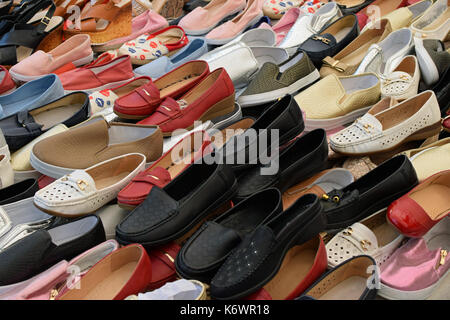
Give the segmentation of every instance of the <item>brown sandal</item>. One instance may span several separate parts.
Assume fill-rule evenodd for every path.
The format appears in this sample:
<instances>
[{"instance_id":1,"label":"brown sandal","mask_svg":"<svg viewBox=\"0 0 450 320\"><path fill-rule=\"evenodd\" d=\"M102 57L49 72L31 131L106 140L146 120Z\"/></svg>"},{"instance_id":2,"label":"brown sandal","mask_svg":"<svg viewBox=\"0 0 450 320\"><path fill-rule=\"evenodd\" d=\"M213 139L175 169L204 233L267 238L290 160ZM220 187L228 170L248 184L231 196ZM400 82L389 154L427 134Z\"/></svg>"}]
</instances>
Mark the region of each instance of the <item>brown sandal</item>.
<instances>
[{"instance_id":1,"label":"brown sandal","mask_svg":"<svg viewBox=\"0 0 450 320\"><path fill-rule=\"evenodd\" d=\"M91 6L88 3L83 9L81 13L81 27L79 30L76 25L68 25L66 31L65 29L64 34L67 38L80 33L90 35L92 44L103 44L114 39L130 35L132 31L131 27L132 23L132 0L111 0L106 3L97 3Z\"/></svg>"}]
</instances>

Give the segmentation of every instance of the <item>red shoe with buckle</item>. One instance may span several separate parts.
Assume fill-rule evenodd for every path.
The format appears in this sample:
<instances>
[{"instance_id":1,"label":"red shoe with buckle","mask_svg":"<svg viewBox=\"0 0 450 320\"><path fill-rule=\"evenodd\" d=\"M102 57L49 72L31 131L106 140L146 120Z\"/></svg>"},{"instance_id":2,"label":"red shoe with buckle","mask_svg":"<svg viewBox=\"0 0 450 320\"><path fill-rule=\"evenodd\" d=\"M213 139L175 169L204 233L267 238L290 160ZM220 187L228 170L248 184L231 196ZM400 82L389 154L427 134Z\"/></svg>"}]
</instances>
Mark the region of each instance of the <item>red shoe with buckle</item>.
<instances>
[{"instance_id":1,"label":"red shoe with buckle","mask_svg":"<svg viewBox=\"0 0 450 320\"><path fill-rule=\"evenodd\" d=\"M152 114L161 103L167 98L177 99L194 87L209 74L209 68L207 62L203 61L190 61L175 69L156 80L140 87L128 94L115 101L114 108L114 113L120 117L126 119L142 119L147 117Z\"/></svg>"},{"instance_id":2,"label":"red shoe with buckle","mask_svg":"<svg viewBox=\"0 0 450 320\"><path fill-rule=\"evenodd\" d=\"M107 54L101 58L86 66L71 70L58 75L65 91L85 91L89 94L93 92L116 87L131 80L134 76L130 58L129 56L121 56L109 61Z\"/></svg>"},{"instance_id":3,"label":"red shoe with buckle","mask_svg":"<svg viewBox=\"0 0 450 320\"><path fill-rule=\"evenodd\" d=\"M148 254L152 262L152 280L148 287L146 291L150 291L155 290L161 287L167 283L171 281L175 281L177 277L174 261L180 249L180 246L174 242L173 242L162 247L151 250Z\"/></svg>"},{"instance_id":4,"label":"red shoe with buckle","mask_svg":"<svg viewBox=\"0 0 450 320\"><path fill-rule=\"evenodd\" d=\"M152 281L152 265L149 257L145 249L139 244L131 244L115 251L106 256L92 267L78 282L72 289L65 292L56 298L58 300L122 300L130 295L137 294L144 291Z\"/></svg>"},{"instance_id":5,"label":"red shoe with buckle","mask_svg":"<svg viewBox=\"0 0 450 320\"><path fill-rule=\"evenodd\" d=\"M325 245L321 236L319 235L301 246L295 246L289 250L277 275L262 288L244 299L245 300L292 300L298 297L318 279L327 270L327 255Z\"/></svg>"},{"instance_id":6,"label":"red shoe with buckle","mask_svg":"<svg viewBox=\"0 0 450 320\"><path fill-rule=\"evenodd\" d=\"M130 183L123 189L119 193L117 198L119 206L123 207L124 209L131 210L143 202L154 186L162 188L194 162L205 154L210 152L210 139L205 131L196 131L184 138L163 155L151 166L134 177Z\"/></svg>"},{"instance_id":7,"label":"red shoe with buckle","mask_svg":"<svg viewBox=\"0 0 450 320\"><path fill-rule=\"evenodd\" d=\"M228 74L224 68L219 68L212 72L193 88L178 100L171 98L166 98L151 116L137 123L145 126L148 124L158 125L162 131L164 136L171 136L175 130L180 129L191 130L194 126L194 121L200 121L204 122L231 113L235 107L235 93L234 86Z\"/></svg>"},{"instance_id":8,"label":"red shoe with buckle","mask_svg":"<svg viewBox=\"0 0 450 320\"><path fill-rule=\"evenodd\" d=\"M446 170L438 173L428 178L402 197L392 203L388 208L387 217L391 224L395 226L402 234L408 237L419 238L426 234L431 228L450 213L450 170Z\"/></svg>"}]
</instances>

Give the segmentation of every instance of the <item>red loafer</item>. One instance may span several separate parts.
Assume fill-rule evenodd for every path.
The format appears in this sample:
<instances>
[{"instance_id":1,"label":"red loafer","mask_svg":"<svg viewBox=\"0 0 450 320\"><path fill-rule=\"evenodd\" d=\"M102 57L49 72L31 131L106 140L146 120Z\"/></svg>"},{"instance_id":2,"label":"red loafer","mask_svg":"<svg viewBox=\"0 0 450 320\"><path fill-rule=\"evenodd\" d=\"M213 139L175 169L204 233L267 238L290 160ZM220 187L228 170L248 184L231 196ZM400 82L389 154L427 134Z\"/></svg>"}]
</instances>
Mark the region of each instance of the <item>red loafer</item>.
<instances>
[{"instance_id":1,"label":"red loafer","mask_svg":"<svg viewBox=\"0 0 450 320\"><path fill-rule=\"evenodd\" d=\"M408 237L415 237L419 238L426 234L431 228L450 213L450 170L446 170L438 173L428 178L413 189L408 193L392 203L388 208L387 217L390 222L403 234Z\"/></svg>"},{"instance_id":2,"label":"red loafer","mask_svg":"<svg viewBox=\"0 0 450 320\"><path fill-rule=\"evenodd\" d=\"M231 113L235 107L235 93L234 86L228 74L225 69L219 68L212 72L200 82L191 90L184 95L178 100L171 98L166 98L151 116L137 123L142 125L151 124L158 125L162 131L164 136L171 136L175 130L180 129L191 130L194 126L194 121L207 121Z\"/></svg>"},{"instance_id":3,"label":"red loafer","mask_svg":"<svg viewBox=\"0 0 450 320\"><path fill-rule=\"evenodd\" d=\"M142 119L152 114L165 98L170 98L177 99L199 83L204 78L209 74L209 68L207 62L203 61L190 61L175 69L154 81L147 84L116 100L114 106L114 112L120 117L126 119Z\"/></svg>"},{"instance_id":4,"label":"red loafer","mask_svg":"<svg viewBox=\"0 0 450 320\"><path fill-rule=\"evenodd\" d=\"M205 131L196 131L184 138L163 155L152 165L147 169L141 172L136 176L132 180L125 188L120 191L117 198L119 206L123 207L124 209L131 210L144 201L154 185L162 188L194 162L205 154L210 152L210 141L209 137Z\"/></svg>"},{"instance_id":5,"label":"red loafer","mask_svg":"<svg viewBox=\"0 0 450 320\"><path fill-rule=\"evenodd\" d=\"M115 251L105 257L92 267L78 282L72 289L57 297L57 300L122 300L131 295L143 292L152 281L152 267L150 259L144 248L138 244L132 244Z\"/></svg>"},{"instance_id":6,"label":"red loafer","mask_svg":"<svg viewBox=\"0 0 450 320\"><path fill-rule=\"evenodd\" d=\"M176 280L177 276L175 267L174 260L180 249L179 245L174 242L159 248L153 250L148 253L152 262L152 280L148 287L146 291L150 291L155 290L163 286L168 282Z\"/></svg>"}]
</instances>

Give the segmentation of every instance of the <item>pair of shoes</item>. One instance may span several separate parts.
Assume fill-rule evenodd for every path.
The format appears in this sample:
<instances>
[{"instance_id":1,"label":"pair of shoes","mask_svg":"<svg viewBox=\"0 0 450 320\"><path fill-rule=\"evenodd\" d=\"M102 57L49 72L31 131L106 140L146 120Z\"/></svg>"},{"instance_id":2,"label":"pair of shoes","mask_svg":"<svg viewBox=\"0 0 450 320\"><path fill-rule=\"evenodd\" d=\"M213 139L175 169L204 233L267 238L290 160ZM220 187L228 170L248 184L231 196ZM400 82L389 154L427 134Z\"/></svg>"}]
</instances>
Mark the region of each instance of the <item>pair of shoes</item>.
<instances>
[{"instance_id":1,"label":"pair of shoes","mask_svg":"<svg viewBox=\"0 0 450 320\"><path fill-rule=\"evenodd\" d=\"M255 193L212 221L207 222L191 237L178 254L175 264L178 273L187 279L197 279L211 284L211 296L216 299L235 299L245 297L264 287L265 293L275 299L291 299L297 296L325 271L326 257L323 242L318 233L324 228L325 220L316 195L305 195L284 212L282 208L281 194L277 189L271 188ZM289 269L295 269L299 276L299 281L293 281L283 273ZM273 284L282 282L284 286L278 288Z\"/></svg>"},{"instance_id":2,"label":"pair of shoes","mask_svg":"<svg viewBox=\"0 0 450 320\"><path fill-rule=\"evenodd\" d=\"M300 11L294 24L288 30L282 41L278 45L279 47L287 50L291 56L297 49L302 44L312 36L318 33L328 25L329 25L342 17L342 14L336 2L329 2L321 7L313 14ZM275 30L277 29L277 25L274 25ZM281 19L279 23L281 23Z\"/></svg>"},{"instance_id":3,"label":"pair of shoes","mask_svg":"<svg viewBox=\"0 0 450 320\"><path fill-rule=\"evenodd\" d=\"M159 126L164 136L171 136L178 130L189 130L193 129L196 121L203 122L227 115L233 112L235 108L235 90L232 82L226 70L222 68L217 69L213 72L209 72L206 61L202 63L206 66L202 70L201 77L193 78L190 82L195 85L190 87L184 86L179 89L179 94L183 90L183 94L166 97L155 109L146 111L148 117L138 122L139 125L154 125ZM198 61L194 61L181 66L174 70L167 75L157 80L169 81L169 78L182 79L180 76L186 74L182 70L192 64L201 63ZM141 96L148 100L152 98L144 92ZM115 101L115 109L116 111L119 101Z\"/></svg>"},{"instance_id":4,"label":"pair of shoes","mask_svg":"<svg viewBox=\"0 0 450 320\"><path fill-rule=\"evenodd\" d=\"M210 74L208 64L203 61L192 61L184 64L152 82L148 77L144 77L145 82L133 90L114 101L114 113L120 117L126 119L143 119L153 114L166 99L178 99L197 86Z\"/></svg>"}]
</instances>

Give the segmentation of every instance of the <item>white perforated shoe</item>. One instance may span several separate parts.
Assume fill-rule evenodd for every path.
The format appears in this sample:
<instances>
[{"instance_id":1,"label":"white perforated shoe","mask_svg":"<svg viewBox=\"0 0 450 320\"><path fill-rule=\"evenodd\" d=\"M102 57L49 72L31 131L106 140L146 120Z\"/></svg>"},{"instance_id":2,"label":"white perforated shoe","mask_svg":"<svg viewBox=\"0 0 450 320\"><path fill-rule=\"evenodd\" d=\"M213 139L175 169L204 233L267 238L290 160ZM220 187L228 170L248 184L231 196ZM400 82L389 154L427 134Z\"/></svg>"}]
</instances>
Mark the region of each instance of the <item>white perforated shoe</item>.
<instances>
[{"instance_id":1,"label":"white perforated shoe","mask_svg":"<svg viewBox=\"0 0 450 320\"><path fill-rule=\"evenodd\" d=\"M443 41L449 40L450 24L450 9L449 7L450 1L446 0L437 0L424 14L421 18L416 21L411 25L411 29L413 32L415 37L421 38L432 39L437 39Z\"/></svg>"},{"instance_id":2,"label":"white perforated shoe","mask_svg":"<svg viewBox=\"0 0 450 320\"><path fill-rule=\"evenodd\" d=\"M386 209L383 210L360 222L354 224L337 234L326 244L326 248L328 259L328 265L331 269L355 256L364 255L370 255L377 263L379 267L385 262L400 245L405 238L393 226L389 224L386 218Z\"/></svg>"},{"instance_id":3,"label":"white perforated shoe","mask_svg":"<svg viewBox=\"0 0 450 320\"><path fill-rule=\"evenodd\" d=\"M381 89L382 97L392 97L398 100L404 100L415 96L418 92L420 77L420 71L417 59L415 56L410 55L403 58L403 59L395 68L392 72L381 77Z\"/></svg>"},{"instance_id":4,"label":"white perforated shoe","mask_svg":"<svg viewBox=\"0 0 450 320\"><path fill-rule=\"evenodd\" d=\"M440 108L436 97L434 91L426 91L400 103L392 106L390 98L386 98L378 103L362 117L358 119L350 126L342 130L330 138L330 146L334 151L342 154L356 156L364 156L380 152L388 151L396 148L404 143L409 141L422 140L439 133L441 129L440 122Z\"/></svg>"},{"instance_id":5,"label":"white perforated shoe","mask_svg":"<svg viewBox=\"0 0 450 320\"><path fill-rule=\"evenodd\" d=\"M71 217L76 217L92 213L116 198L118 193L122 189L141 171L145 169L145 165L146 159L144 155L136 153L119 156L102 162L84 170L76 170L69 174L55 181L37 192L34 197L34 204L43 211L56 216Z\"/></svg>"},{"instance_id":6,"label":"white perforated shoe","mask_svg":"<svg viewBox=\"0 0 450 320\"><path fill-rule=\"evenodd\" d=\"M386 38L377 44L372 44L369 48L366 55L356 71L355 74L360 74L368 72L376 73L379 76L387 74L393 71L395 67L399 64L403 57L407 55L412 47L413 43L413 38L411 30L407 28L403 28L389 34Z\"/></svg>"}]
</instances>

